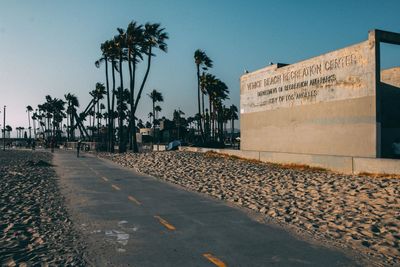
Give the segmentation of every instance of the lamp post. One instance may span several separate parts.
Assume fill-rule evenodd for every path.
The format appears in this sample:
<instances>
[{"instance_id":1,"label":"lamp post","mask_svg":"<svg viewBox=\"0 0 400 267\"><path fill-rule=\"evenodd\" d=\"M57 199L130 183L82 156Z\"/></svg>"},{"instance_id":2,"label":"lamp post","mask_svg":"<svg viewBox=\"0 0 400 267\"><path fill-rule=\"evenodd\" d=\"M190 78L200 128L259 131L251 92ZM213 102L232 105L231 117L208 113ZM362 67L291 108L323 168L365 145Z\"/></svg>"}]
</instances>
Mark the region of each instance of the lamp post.
<instances>
[{"instance_id":1,"label":"lamp post","mask_svg":"<svg viewBox=\"0 0 400 267\"><path fill-rule=\"evenodd\" d=\"M3 151L5 151L5 126L6 110L6 105L4 105L3 116Z\"/></svg>"}]
</instances>

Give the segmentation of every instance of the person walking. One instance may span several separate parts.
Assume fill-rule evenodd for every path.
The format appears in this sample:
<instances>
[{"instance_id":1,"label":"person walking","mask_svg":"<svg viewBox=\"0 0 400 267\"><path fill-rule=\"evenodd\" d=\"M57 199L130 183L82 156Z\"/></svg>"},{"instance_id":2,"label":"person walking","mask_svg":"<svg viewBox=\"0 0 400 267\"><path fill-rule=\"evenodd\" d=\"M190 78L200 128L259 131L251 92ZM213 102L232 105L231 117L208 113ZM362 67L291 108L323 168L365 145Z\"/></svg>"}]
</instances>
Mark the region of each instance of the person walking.
<instances>
[{"instance_id":1,"label":"person walking","mask_svg":"<svg viewBox=\"0 0 400 267\"><path fill-rule=\"evenodd\" d=\"M79 139L77 143L77 156L79 159L79 154L81 147L81 143L82 143L80 139Z\"/></svg>"}]
</instances>

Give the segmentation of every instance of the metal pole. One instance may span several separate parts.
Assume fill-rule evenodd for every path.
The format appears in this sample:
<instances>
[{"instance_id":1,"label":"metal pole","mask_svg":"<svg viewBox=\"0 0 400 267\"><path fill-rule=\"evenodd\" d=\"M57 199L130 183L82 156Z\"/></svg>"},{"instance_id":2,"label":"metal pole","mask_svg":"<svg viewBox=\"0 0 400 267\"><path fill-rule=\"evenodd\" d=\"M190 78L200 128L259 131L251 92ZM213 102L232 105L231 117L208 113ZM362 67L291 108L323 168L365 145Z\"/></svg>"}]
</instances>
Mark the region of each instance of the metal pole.
<instances>
[{"instance_id":1,"label":"metal pole","mask_svg":"<svg viewBox=\"0 0 400 267\"><path fill-rule=\"evenodd\" d=\"M6 111L6 107L4 104L3 119L3 151L5 151L5 125Z\"/></svg>"}]
</instances>

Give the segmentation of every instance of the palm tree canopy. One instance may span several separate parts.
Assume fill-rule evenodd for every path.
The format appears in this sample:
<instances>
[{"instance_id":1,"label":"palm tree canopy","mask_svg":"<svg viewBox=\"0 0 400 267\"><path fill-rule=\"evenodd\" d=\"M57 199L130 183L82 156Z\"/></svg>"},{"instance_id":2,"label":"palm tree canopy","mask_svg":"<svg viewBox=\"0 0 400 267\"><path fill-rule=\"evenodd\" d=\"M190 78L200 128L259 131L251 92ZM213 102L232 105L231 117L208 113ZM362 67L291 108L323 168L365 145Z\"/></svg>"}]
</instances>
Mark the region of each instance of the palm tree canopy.
<instances>
[{"instance_id":1,"label":"palm tree canopy","mask_svg":"<svg viewBox=\"0 0 400 267\"><path fill-rule=\"evenodd\" d=\"M162 109L158 104L156 107L155 105L155 110L156 112L160 112Z\"/></svg>"},{"instance_id":2,"label":"palm tree canopy","mask_svg":"<svg viewBox=\"0 0 400 267\"><path fill-rule=\"evenodd\" d=\"M194 54L195 64L198 66L202 66L204 70L207 70L208 68L212 68L213 64L213 61L207 56L205 52L199 49L197 49Z\"/></svg>"},{"instance_id":3,"label":"palm tree canopy","mask_svg":"<svg viewBox=\"0 0 400 267\"><path fill-rule=\"evenodd\" d=\"M147 95L152 99L152 102L162 102L164 101L162 93L157 91L156 89L153 89L151 93Z\"/></svg>"},{"instance_id":4,"label":"palm tree canopy","mask_svg":"<svg viewBox=\"0 0 400 267\"><path fill-rule=\"evenodd\" d=\"M234 105L232 104L229 109L230 119L233 120L237 120L238 118L238 108Z\"/></svg>"},{"instance_id":5,"label":"palm tree canopy","mask_svg":"<svg viewBox=\"0 0 400 267\"><path fill-rule=\"evenodd\" d=\"M28 112L29 110L29 112L33 111L33 109L29 104L26 108Z\"/></svg>"},{"instance_id":6,"label":"palm tree canopy","mask_svg":"<svg viewBox=\"0 0 400 267\"><path fill-rule=\"evenodd\" d=\"M161 28L161 24L159 23L146 23L144 27L143 38L144 38L143 42L143 46L145 53L149 54L150 49L153 48L159 48L162 52L167 52L167 45L165 41L169 39L168 33L165 32L165 28ZM156 56L153 54L149 55L152 56Z\"/></svg>"},{"instance_id":7,"label":"palm tree canopy","mask_svg":"<svg viewBox=\"0 0 400 267\"><path fill-rule=\"evenodd\" d=\"M129 24L126 31L126 45L128 49L129 49L131 53L134 53L134 57L135 63L138 63L139 59L141 60L143 59L142 52L143 52L144 34L143 25L139 25L135 22L133 21L129 23Z\"/></svg>"}]
</instances>

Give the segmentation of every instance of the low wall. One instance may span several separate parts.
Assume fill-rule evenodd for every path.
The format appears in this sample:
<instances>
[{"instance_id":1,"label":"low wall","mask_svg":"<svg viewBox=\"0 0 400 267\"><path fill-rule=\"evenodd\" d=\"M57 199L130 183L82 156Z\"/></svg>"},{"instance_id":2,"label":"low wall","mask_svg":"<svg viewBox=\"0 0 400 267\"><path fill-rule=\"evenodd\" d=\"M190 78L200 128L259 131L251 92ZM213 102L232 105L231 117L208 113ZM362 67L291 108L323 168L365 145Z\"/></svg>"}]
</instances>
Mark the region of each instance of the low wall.
<instances>
[{"instance_id":1,"label":"low wall","mask_svg":"<svg viewBox=\"0 0 400 267\"><path fill-rule=\"evenodd\" d=\"M264 162L283 164L292 164L307 165L311 167L317 167L326 169L337 172L349 174L369 173L378 174L393 174L400 175L400 159L394 159L366 158L358 157L325 155L303 154L277 152L255 151L206 148L192 147L180 147L179 150L181 151L202 152L213 151L218 153L236 156L241 158L258 160Z\"/></svg>"}]
</instances>

